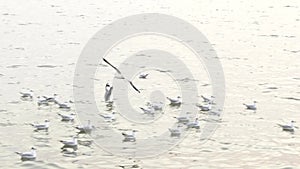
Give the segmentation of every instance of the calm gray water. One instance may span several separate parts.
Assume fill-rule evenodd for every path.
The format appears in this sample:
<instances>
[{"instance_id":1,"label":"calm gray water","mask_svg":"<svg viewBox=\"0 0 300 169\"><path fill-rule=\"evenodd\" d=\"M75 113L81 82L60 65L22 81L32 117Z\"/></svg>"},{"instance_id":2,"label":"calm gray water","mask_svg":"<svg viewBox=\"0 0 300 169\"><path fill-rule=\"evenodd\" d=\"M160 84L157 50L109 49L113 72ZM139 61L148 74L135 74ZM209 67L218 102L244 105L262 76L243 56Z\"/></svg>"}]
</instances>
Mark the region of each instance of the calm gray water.
<instances>
[{"instance_id":1,"label":"calm gray water","mask_svg":"<svg viewBox=\"0 0 300 169\"><path fill-rule=\"evenodd\" d=\"M0 150L1 168L118 168L119 166L148 168L300 168L300 132L296 129L295 133L284 132L276 125L293 120L297 121L296 126L300 126L300 89L300 55L300 32L300 3L296 1L234 1L175 1L151 1L147 2L121 1L102 2L98 1L43 1L31 0L24 2L6 0L0 4L0 45L0 110L1 114L0 123ZM226 83L226 96L222 119L218 128L210 139L204 143L199 141L199 131L194 130L178 145L163 154L150 158L141 159L118 157L102 150L95 143L90 146L79 145L76 156L64 155L61 151L60 139L70 139L76 132L75 126L81 123L79 118L73 123L61 122L57 113L68 113L53 107L38 108L36 96L58 94L58 100L65 101L73 100L73 78L77 60L85 44L98 30L115 20L123 17L146 12L163 13L181 18L197 27L211 42L223 66ZM211 90L210 83L204 68L195 62L192 52L173 40L149 35L126 40L111 50L107 57L117 65L128 56L140 50L153 48L167 50L181 57L194 74L199 94L210 95ZM148 100L151 91L159 89L167 96L176 97L179 92L173 78L161 72L149 71L150 75L146 82L133 79L137 86L143 86L144 95L140 96L131 91L129 101L136 110ZM106 124L118 131L136 128L140 131L136 139L161 134L161 127L167 128L175 122L174 116L178 115L178 109L166 106L165 112L154 124L147 126L133 124L117 114L117 122ZM98 68L95 78L95 95L100 113L109 113L103 102L104 86L106 82L111 82L115 72L109 67L95 64ZM27 151L32 146L36 146L38 155L36 161L22 162L15 151ZM48 118L52 123L48 132L34 132L32 127L28 123L43 121ZM34 101L21 101L19 92L29 89L34 90ZM249 103L254 100L258 101L258 108L256 112L245 110L243 103ZM79 140L90 140L89 135L80 135ZM205 114L199 113L200 123L204 123ZM72 108L71 112L75 112L74 105L70 104Z\"/></svg>"}]
</instances>

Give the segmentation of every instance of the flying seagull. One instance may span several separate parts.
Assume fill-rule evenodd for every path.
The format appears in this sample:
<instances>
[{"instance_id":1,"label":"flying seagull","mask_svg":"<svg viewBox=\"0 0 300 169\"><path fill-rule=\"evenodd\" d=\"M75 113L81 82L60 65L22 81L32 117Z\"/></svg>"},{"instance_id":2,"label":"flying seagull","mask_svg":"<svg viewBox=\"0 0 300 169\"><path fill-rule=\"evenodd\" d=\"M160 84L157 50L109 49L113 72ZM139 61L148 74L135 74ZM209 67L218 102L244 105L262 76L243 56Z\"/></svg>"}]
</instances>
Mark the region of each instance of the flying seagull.
<instances>
[{"instance_id":1,"label":"flying seagull","mask_svg":"<svg viewBox=\"0 0 300 169\"><path fill-rule=\"evenodd\" d=\"M104 63L105 62L118 72L124 79L126 79L133 88L135 90L139 93L141 92L134 86L134 85L131 81L125 78L122 74L119 69L114 66L104 58L103 59Z\"/></svg>"}]
</instances>

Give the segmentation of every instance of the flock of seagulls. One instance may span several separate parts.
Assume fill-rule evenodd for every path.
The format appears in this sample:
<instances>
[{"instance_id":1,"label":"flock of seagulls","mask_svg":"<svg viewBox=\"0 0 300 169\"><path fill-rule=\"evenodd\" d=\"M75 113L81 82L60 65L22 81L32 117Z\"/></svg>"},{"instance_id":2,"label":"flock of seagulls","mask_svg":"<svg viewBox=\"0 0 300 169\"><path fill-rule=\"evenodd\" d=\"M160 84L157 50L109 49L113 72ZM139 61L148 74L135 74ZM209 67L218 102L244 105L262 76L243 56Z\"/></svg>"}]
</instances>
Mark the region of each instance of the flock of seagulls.
<instances>
[{"instance_id":1,"label":"flock of seagulls","mask_svg":"<svg viewBox=\"0 0 300 169\"><path fill-rule=\"evenodd\" d=\"M71 109L71 105L70 107L67 103L68 102L62 103L57 100L57 94L54 94L54 95L50 97L44 96L38 96L37 99L37 105L39 108L44 107L49 107L55 106L60 110L64 111L65 113L58 113L57 115L61 117L61 121L70 122L74 122L76 115L74 112L67 114ZM79 141L78 139L78 135L81 134L87 134L91 133L94 128L91 124L89 120L88 123L84 125L74 126L74 130L75 129L78 131L76 136L75 134L70 140L58 140L64 145L60 148L62 149L62 153L67 152L71 152L67 149L71 149L75 152L78 148ZM43 121L45 122L37 123L38 122L32 123L28 123L35 129L33 130L37 132L41 131L45 131L48 132L48 131L50 127L50 120L47 119ZM37 148L32 147L31 151L22 153L20 152L16 152L16 154L20 155L22 161L33 160L35 160L37 156L36 149ZM30 92L20 92L21 96L20 95L21 100L26 101L33 101L34 97L32 89L28 91ZM91 142L90 140L89 144L85 144L88 146L92 143ZM69 103L74 103L71 101L69 101Z\"/></svg>"},{"instance_id":2,"label":"flock of seagulls","mask_svg":"<svg viewBox=\"0 0 300 169\"><path fill-rule=\"evenodd\" d=\"M171 137L180 137L182 129L183 130L182 126L186 126L185 130L186 129L194 129L199 130L200 126L199 117L194 117L183 116L179 117L174 117L177 121L177 127L168 129ZM61 148L63 152L70 152L65 149L71 148L75 152L78 148L78 142L79 144L78 135L81 134L90 134L95 128L89 119L87 124L74 127L78 130L77 134L68 140L59 140L63 145ZM72 110L68 104L59 102L56 98L57 94L54 94L53 97L39 96L36 98L38 99L37 103L38 107L45 106L50 106L57 105L58 109L68 111ZM157 111L163 111L164 105L162 102L152 102L154 103L147 102L145 106L139 109L145 114L154 116ZM212 110L212 105L216 103L214 103L214 96L206 97L202 95L203 103L201 104L195 104L199 109L204 112ZM112 97L113 87L108 82L105 86L104 102L105 101L107 107L112 107L113 103ZM16 152L21 158L21 160L35 160L37 155L36 150L33 146L30 152ZM131 131L121 133L124 138L123 142L136 142L136 134L137 130L131 128ZM36 132L41 130L48 131L50 126L50 122L47 118L43 123L31 123ZM294 132L297 127L293 124L296 122L292 120L290 124L278 124L279 127L281 127L283 131ZM62 121L73 122L77 115L73 112L69 114L64 114L58 113L58 116L60 116ZM180 96L178 96L175 98L165 97L169 102L169 106L181 106L182 100ZM112 122L117 120L115 116L116 112L101 114L99 115L107 122ZM29 92L20 92L22 100L33 100L33 91L29 89ZM254 100L253 104L243 104L247 110L257 110L256 103ZM135 91L140 92L134 84L129 80L123 77L131 86ZM115 67L105 59L103 59L106 63L112 67L122 76L121 72ZM138 79L146 79L150 75L147 73L145 74L140 74ZM92 144L90 141L88 145ZM73 103L71 100L69 103Z\"/></svg>"}]
</instances>

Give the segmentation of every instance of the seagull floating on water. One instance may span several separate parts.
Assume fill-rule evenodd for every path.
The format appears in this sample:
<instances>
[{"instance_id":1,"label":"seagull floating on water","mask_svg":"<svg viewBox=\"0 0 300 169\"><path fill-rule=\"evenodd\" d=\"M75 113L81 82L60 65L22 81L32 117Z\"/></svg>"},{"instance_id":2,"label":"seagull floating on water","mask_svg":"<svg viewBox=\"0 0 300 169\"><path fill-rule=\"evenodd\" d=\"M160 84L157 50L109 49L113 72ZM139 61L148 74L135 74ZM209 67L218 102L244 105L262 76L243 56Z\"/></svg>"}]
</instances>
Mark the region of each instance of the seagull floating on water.
<instances>
[{"instance_id":1,"label":"seagull floating on water","mask_svg":"<svg viewBox=\"0 0 300 169\"><path fill-rule=\"evenodd\" d=\"M105 102L106 102L110 101L111 93L112 95L113 86L111 86L107 83L105 87L105 93L104 98Z\"/></svg>"},{"instance_id":2,"label":"seagull floating on water","mask_svg":"<svg viewBox=\"0 0 300 169\"><path fill-rule=\"evenodd\" d=\"M32 126L37 130L43 130L48 131L49 126L50 122L50 121L46 119L44 124L35 124L31 123Z\"/></svg>"},{"instance_id":3,"label":"seagull floating on water","mask_svg":"<svg viewBox=\"0 0 300 169\"><path fill-rule=\"evenodd\" d=\"M88 120L88 123L89 124L80 126L74 127L79 130L78 134L86 133L87 134L91 133L94 127L92 126L90 120Z\"/></svg>"},{"instance_id":4,"label":"seagull floating on water","mask_svg":"<svg viewBox=\"0 0 300 169\"><path fill-rule=\"evenodd\" d=\"M214 96L212 96L209 98L202 95L200 96L202 97L204 102L207 102L212 103L213 101Z\"/></svg>"},{"instance_id":5,"label":"seagull floating on water","mask_svg":"<svg viewBox=\"0 0 300 169\"><path fill-rule=\"evenodd\" d=\"M108 122L115 121L116 120L115 116L116 112L112 112L111 114L101 114L99 115L103 117L105 121L110 121Z\"/></svg>"},{"instance_id":6,"label":"seagull floating on water","mask_svg":"<svg viewBox=\"0 0 300 169\"><path fill-rule=\"evenodd\" d=\"M127 133L122 132L124 133L121 134L125 137L124 138L123 142L135 142L136 141L135 134L137 131L138 130L132 130L132 133L131 134Z\"/></svg>"},{"instance_id":7,"label":"seagull floating on water","mask_svg":"<svg viewBox=\"0 0 300 169\"><path fill-rule=\"evenodd\" d=\"M53 97L42 96L48 103L52 103L55 104L57 102L56 99L57 94L53 94Z\"/></svg>"},{"instance_id":8,"label":"seagull floating on water","mask_svg":"<svg viewBox=\"0 0 300 169\"><path fill-rule=\"evenodd\" d=\"M21 160L25 161L28 160L35 160L37 155L36 153L36 149L33 147L32 147L30 152L22 152L24 153L20 152L14 152L17 154L21 156Z\"/></svg>"},{"instance_id":9,"label":"seagull floating on water","mask_svg":"<svg viewBox=\"0 0 300 169\"><path fill-rule=\"evenodd\" d=\"M49 102L47 100L43 99L42 100L40 96L36 97L38 98L38 103L37 101L38 106L49 106Z\"/></svg>"},{"instance_id":10,"label":"seagull floating on water","mask_svg":"<svg viewBox=\"0 0 300 169\"><path fill-rule=\"evenodd\" d=\"M179 95L178 97L174 99L173 98L165 97L170 101L170 105L181 105L182 101L181 103L181 98Z\"/></svg>"},{"instance_id":11,"label":"seagull floating on water","mask_svg":"<svg viewBox=\"0 0 300 169\"><path fill-rule=\"evenodd\" d=\"M69 110L72 108L66 104L62 103L60 103L57 101L54 102L60 107L57 108L64 110Z\"/></svg>"},{"instance_id":12,"label":"seagull floating on water","mask_svg":"<svg viewBox=\"0 0 300 169\"><path fill-rule=\"evenodd\" d=\"M176 118L178 121L178 123L183 123L184 124L189 122L190 121L188 117L183 116L181 117L173 117Z\"/></svg>"},{"instance_id":13,"label":"seagull floating on water","mask_svg":"<svg viewBox=\"0 0 300 169\"><path fill-rule=\"evenodd\" d=\"M162 102L155 102L153 103L147 102L146 106L147 106L154 109L155 111L162 110L164 105Z\"/></svg>"},{"instance_id":14,"label":"seagull floating on water","mask_svg":"<svg viewBox=\"0 0 300 169\"><path fill-rule=\"evenodd\" d=\"M140 107L141 110L146 114L150 115L154 115L154 113L155 113L153 108L151 107L146 108Z\"/></svg>"},{"instance_id":15,"label":"seagull floating on water","mask_svg":"<svg viewBox=\"0 0 300 169\"><path fill-rule=\"evenodd\" d=\"M21 99L24 100L32 100L33 98L33 92L31 89L28 93L22 92L20 92L21 96Z\"/></svg>"},{"instance_id":16,"label":"seagull floating on water","mask_svg":"<svg viewBox=\"0 0 300 169\"><path fill-rule=\"evenodd\" d=\"M60 141L63 145L64 146L60 149L70 148L74 148L72 149L77 150L78 143L77 139L78 138L74 136L72 139L73 140L60 140Z\"/></svg>"},{"instance_id":17,"label":"seagull floating on water","mask_svg":"<svg viewBox=\"0 0 300 169\"><path fill-rule=\"evenodd\" d=\"M211 104L207 104L203 105L198 104L196 105L199 109L200 108L201 111L210 111L212 107Z\"/></svg>"},{"instance_id":18,"label":"seagull floating on water","mask_svg":"<svg viewBox=\"0 0 300 169\"><path fill-rule=\"evenodd\" d=\"M62 121L74 121L74 120L76 116L76 115L77 114L73 113L66 115L58 113L58 114L62 119Z\"/></svg>"},{"instance_id":19,"label":"seagull floating on water","mask_svg":"<svg viewBox=\"0 0 300 169\"><path fill-rule=\"evenodd\" d=\"M146 79L149 74L148 73L146 74L140 74L139 77L141 79Z\"/></svg>"},{"instance_id":20,"label":"seagull floating on water","mask_svg":"<svg viewBox=\"0 0 300 169\"><path fill-rule=\"evenodd\" d=\"M256 110L257 109L256 104L258 102L254 101L253 104L247 104L243 103L243 105L245 105L247 109L252 110Z\"/></svg>"},{"instance_id":21,"label":"seagull floating on water","mask_svg":"<svg viewBox=\"0 0 300 169\"><path fill-rule=\"evenodd\" d=\"M281 128L282 126L282 129L283 131L294 132L294 131L296 127L294 125L295 121L291 121L290 124L285 125L279 124L278 124Z\"/></svg>"},{"instance_id":22,"label":"seagull floating on water","mask_svg":"<svg viewBox=\"0 0 300 169\"><path fill-rule=\"evenodd\" d=\"M187 128L191 128L200 129L200 125L197 117L194 122L190 122L186 124L187 126Z\"/></svg>"}]
</instances>

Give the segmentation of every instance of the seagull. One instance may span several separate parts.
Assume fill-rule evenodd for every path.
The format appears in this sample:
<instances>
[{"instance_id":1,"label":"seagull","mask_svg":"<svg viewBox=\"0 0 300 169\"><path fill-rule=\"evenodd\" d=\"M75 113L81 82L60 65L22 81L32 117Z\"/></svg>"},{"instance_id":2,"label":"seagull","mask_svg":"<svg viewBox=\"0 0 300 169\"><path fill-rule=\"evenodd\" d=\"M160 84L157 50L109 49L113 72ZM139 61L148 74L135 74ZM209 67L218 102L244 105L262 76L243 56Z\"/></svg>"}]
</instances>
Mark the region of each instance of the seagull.
<instances>
[{"instance_id":1,"label":"seagull","mask_svg":"<svg viewBox=\"0 0 300 169\"><path fill-rule=\"evenodd\" d=\"M170 134L171 132L171 137L179 137L181 134L181 132L179 128L178 127L176 128L172 128L174 129L169 128Z\"/></svg>"},{"instance_id":2,"label":"seagull","mask_svg":"<svg viewBox=\"0 0 300 169\"><path fill-rule=\"evenodd\" d=\"M211 110L212 106L211 108L211 104L207 104L203 105L197 104L196 106L200 108L201 111L207 111Z\"/></svg>"},{"instance_id":3,"label":"seagull","mask_svg":"<svg viewBox=\"0 0 300 169\"><path fill-rule=\"evenodd\" d=\"M87 133L87 134L91 133L92 129L93 131L93 127L90 123L90 120L88 120L88 123L89 124L80 126L74 127L79 130L78 134Z\"/></svg>"},{"instance_id":4,"label":"seagull","mask_svg":"<svg viewBox=\"0 0 300 169\"><path fill-rule=\"evenodd\" d=\"M105 121L110 121L108 122L115 121L116 120L115 116L116 112L112 112L111 114L100 114L102 115L99 115L103 117Z\"/></svg>"},{"instance_id":5,"label":"seagull","mask_svg":"<svg viewBox=\"0 0 300 169\"><path fill-rule=\"evenodd\" d=\"M154 113L155 113L153 108L152 107L146 108L140 107L140 108L145 114L154 115Z\"/></svg>"},{"instance_id":6,"label":"seagull","mask_svg":"<svg viewBox=\"0 0 300 169\"><path fill-rule=\"evenodd\" d=\"M243 103L243 105L245 105L247 109L252 110L256 110L257 108L255 103L257 103L255 100L254 102L251 106L251 104L247 104Z\"/></svg>"},{"instance_id":7,"label":"seagull","mask_svg":"<svg viewBox=\"0 0 300 169\"><path fill-rule=\"evenodd\" d=\"M31 89L28 93L20 92L21 95L21 99L24 100L32 100L33 98L33 92Z\"/></svg>"},{"instance_id":8,"label":"seagull","mask_svg":"<svg viewBox=\"0 0 300 169\"><path fill-rule=\"evenodd\" d=\"M47 100L43 99L40 98L40 96L36 97L38 98L38 103L37 101L38 106L49 106L49 102Z\"/></svg>"},{"instance_id":9,"label":"seagull","mask_svg":"<svg viewBox=\"0 0 300 169\"><path fill-rule=\"evenodd\" d=\"M194 122L190 122L186 124L187 126L187 128L191 128L200 129L200 125L197 117Z\"/></svg>"},{"instance_id":10,"label":"seagull","mask_svg":"<svg viewBox=\"0 0 300 169\"><path fill-rule=\"evenodd\" d=\"M123 142L135 142L136 141L135 134L137 131L138 130L132 130L132 133L131 134L125 133L123 131L122 136L123 134L124 138Z\"/></svg>"},{"instance_id":11,"label":"seagull","mask_svg":"<svg viewBox=\"0 0 300 169\"><path fill-rule=\"evenodd\" d=\"M74 121L75 115L77 114L73 113L69 114L70 115L65 115L58 113L58 114L62 119L62 121Z\"/></svg>"},{"instance_id":12,"label":"seagull","mask_svg":"<svg viewBox=\"0 0 300 169\"><path fill-rule=\"evenodd\" d=\"M33 147L32 147L30 152L22 152L24 153L20 152L14 152L17 154L21 156L21 160L25 161L28 160L35 160L37 155L36 153L36 149Z\"/></svg>"},{"instance_id":13,"label":"seagull","mask_svg":"<svg viewBox=\"0 0 300 169\"><path fill-rule=\"evenodd\" d=\"M64 146L60 149L70 148L74 148L72 149L77 150L78 143L77 139L78 138L74 136L72 139L73 140L60 140L60 141L63 145Z\"/></svg>"},{"instance_id":14,"label":"seagull","mask_svg":"<svg viewBox=\"0 0 300 169\"><path fill-rule=\"evenodd\" d=\"M149 74L148 73L146 74L140 74L139 77L141 79L146 79Z\"/></svg>"},{"instance_id":15,"label":"seagull","mask_svg":"<svg viewBox=\"0 0 300 169\"><path fill-rule=\"evenodd\" d=\"M57 94L54 94L53 97L51 97L43 96L44 99L49 103L56 103L57 102L56 99Z\"/></svg>"},{"instance_id":16,"label":"seagull","mask_svg":"<svg viewBox=\"0 0 300 169\"><path fill-rule=\"evenodd\" d=\"M294 125L295 121L291 121L290 124L286 125L278 124L281 128L282 126L282 129L283 131L294 132L294 131L296 127Z\"/></svg>"},{"instance_id":17,"label":"seagull","mask_svg":"<svg viewBox=\"0 0 300 169\"><path fill-rule=\"evenodd\" d=\"M54 102L60 107L57 108L64 110L69 110L72 108L66 104L62 103L60 103L57 101Z\"/></svg>"},{"instance_id":18,"label":"seagull","mask_svg":"<svg viewBox=\"0 0 300 169\"><path fill-rule=\"evenodd\" d=\"M184 124L189 122L190 121L188 117L183 117L185 116L181 117L173 117L176 118L178 121L178 123L184 123Z\"/></svg>"},{"instance_id":19,"label":"seagull","mask_svg":"<svg viewBox=\"0 0 300 169\"><path fill-rule=\"evenodd\" d=\"M163 109L163 105L165 105L161 102L155 102L153 103L147 102L146 106L153 108L155 111L161 110L160 111Z\"/></svg>"},{"instance_id":20,"label":"seagull","mask_svg":"<svg viewBox=\"0 0 300 169\"><path fill-rule=\"evenodd\" d=\"M173 98L165 97L170 101L170 105L181 105L182 101L181 103L181 97L179 96L175 99L171 99Z\"/></svg>"},{"instance_id":21,"label":"seagull","mask_svg":"<svg viewBox=\"0 0 300 169\"><path fill-rule=\"evenodd\" d=\"M105 87L105 93L104 98L105 102L108 102L110 99L112 93L113 87L114 86L111 86L107 83Z\"/></svg>"},{"instance_id":22,"label":"seagull","mask_svg":"<svg viewBox=\"0 0 300 169\"><path fill-rule=\"evenodd\" d=\"M204 102L208 102L212 103L213 101L214 96L212 96L209 98L202 95L200 96L203 98Z\"/></svg>"},{"instance_id":23,"label":"seagull","mask_svg":"<svg viewBox=\"0 0 300 169\"><path fill-rule=\"evenodd\" d=\"M35 124L31 123L31 125L35 128L37 129L35 130L43 130L48 131L49 126L50 122L50 121L46 119L44 124Z\"/></svg>"},{"instance_id":24,"label":"seagull","mask_svg":"<svg viewBox=\"0 0 300 169\"><path fill-rule=\"evenodd\" d=\"M119 69L114 66L104 58L103 59L104 63L105 62L118 72L118 74L122 76L122 78L126 80L131 86L131 87L139 93L140 93L139 89L135 88L137 87L132 83L133 82L129 80L124 77Z\"/></svg>"}]
</instances>

